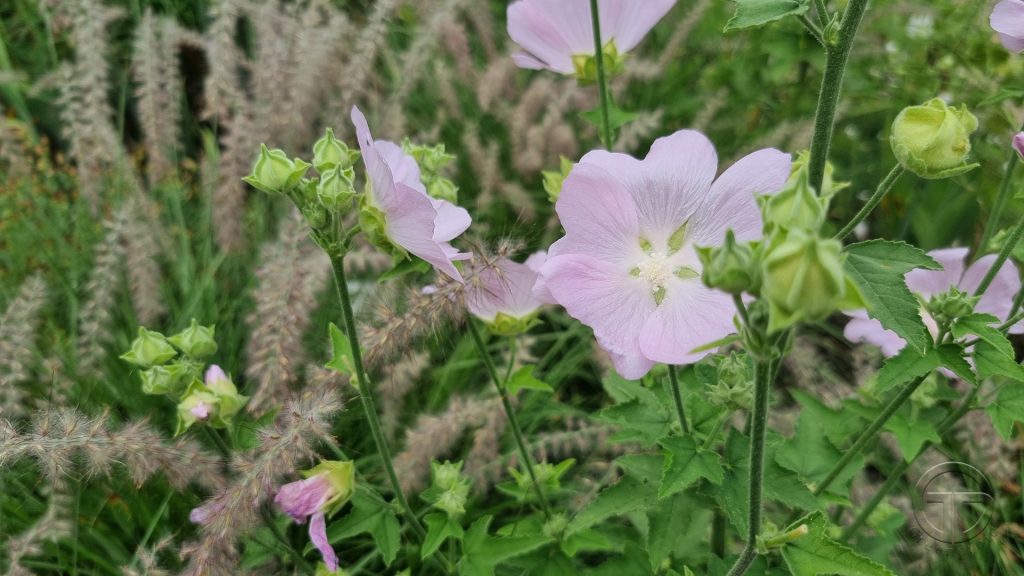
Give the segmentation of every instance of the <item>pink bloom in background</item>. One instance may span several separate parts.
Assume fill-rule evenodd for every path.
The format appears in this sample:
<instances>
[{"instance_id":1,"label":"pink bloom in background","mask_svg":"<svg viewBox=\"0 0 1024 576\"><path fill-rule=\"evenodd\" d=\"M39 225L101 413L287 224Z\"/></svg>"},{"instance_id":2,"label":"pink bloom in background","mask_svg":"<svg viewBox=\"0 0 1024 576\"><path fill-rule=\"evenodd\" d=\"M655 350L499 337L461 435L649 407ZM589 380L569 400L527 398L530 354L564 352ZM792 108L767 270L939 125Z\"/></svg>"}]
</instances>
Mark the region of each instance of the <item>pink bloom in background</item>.
<instances>
[{"instance_id":1,"label":"pink bloom in background","mask_svg":"<svg viewBox=\"0 0 1024 576\"><path fill-rule=\"evenodd\" d=\"M281 486L273 501L297 522L301 523L310 518L309 533L310 539L322 555L325 563L332 572L338 569L338 558L327 538L326 530L325 507L335 495L335 489L325 474L319 474Z\"/></svg>"},{"instance_id":2,"label":"pink bloom in background","mask_svg":"<svg viewBox=\"0 0 1024 576\"><path fill-rule=\"evenodd\" d=\"M1024 131L1015 135L1012 141L1012 145L1014 149L1020 157L1024 158Z\"/></svg>"},{"instance_id":3,"label":"pink bloom in background","mask_svg":"<svg viewBox=\"0 0 1024 576\"><path fill-rule=\"evenodd\" d=\"M589 0L518 0L507 8L507 25L509 36L523 51L513 55L513 59L521 68L546 69L565 74L574 74L573 55L594 55L594 40ZM675 4L675 0L598 0L601 37L603 43L614 41L619 54L633 49L651 29Z\"/></svg>"},{"instance_id":4,"label":"pink bloom in background","mask_svg":"<svg viewBox=\"0 0 1024 576\"><path fill-rule=\"evenodd\" d=\"M517 263L504 257L492 266L482 267L477 274L477 282L468 290L467 305L471 313L485 322L493 322L500 313L515 319L525 318L535 313L545 302L533 293L537 282L540 268L548 258L544 251L531 255L524 263Z\"/></svg>"},{"instance_id":5,"label":"pink bloom in background","mask_svg":"<svg viewBox=\"0 0 1024 576\"><path fill-rule=\"evenodd\" d=\"M912 292L926 300L936 295L942 294L955 287L969 294L974 292L994 263L996 256L988 255L979 259L965 270L965 262L968 255L968 248L948 248L928 252L944 268L940 271L914 270L905 275L907 285ZM975 312L993 315L1004 321L1008 318L1014 296L1019 291L1021 284L1017 268L1008 260L999 271L991 284L976 306ZM859 310L847 313L853 317L844 330L844 336L852 342L866 342L880 347L883 354L888 357L895 356L907 343L895 333L884 328L881 323L868 317L867 311ZM928 312L922 309L921 317L934 338L937 332L937 324ZM1011 333L1024 333L1024 321L1010 328Z\"/></svg>"},{"instance_id":6,"label":"pink bloom in background","mask_svg":"<svg viewBox=\"0 0 1024 576\"><path fill-rule=\"evenodd\" d=\"M715 180L719 161L712 143L700 132L684 130L656 141L644 161L622 154L594 150L582 158L566 179L555 209L567 234L550 248L548 261L542 266L538 292L546 291L575 318L592 328L600 345L610 354L620 375L639 379L656 363L683 364L695 362L709 353L693 350L734 332L734 306L730 295L706 288L700 280L701 265L693 246L719 246L730 227L741 241L756 239L762 235L762 217L754 194L773 194L782 189L790 173L791 157L775 149L763 149L744 157Z\"/></svg>"},{"instance_id":7,"label":"pink bloom in background","mask_svg":"<svg viewBox=\"0 0 1024 576\"><path fill-rule=\"evenodd\" d=\"M469 228L471 219L467 211L446 201L429 197L420 177L420 170L414 159L392 142L373 139L364 115L354 106L350 116L355 126L363 161L371 187L367 192L369 203L384 214L385 233L394 244L433 265L436 269L461 282L462 277L451 261L468 259L471 255L459 252L448 243Z\"/></svg>"},{"instance_id":8,"label":"pink bloom in background","mask_svg":"<svg viewBox=\"0 0 1024 576\"><path fill-rule=\"evenodd\" d=\"M1019 52L1024 51L1024 0L1003 0L996 5L990 17L990 26L998 33L1000 40L1006 49L1012 52Z\"/></svg>"}]
</instances>

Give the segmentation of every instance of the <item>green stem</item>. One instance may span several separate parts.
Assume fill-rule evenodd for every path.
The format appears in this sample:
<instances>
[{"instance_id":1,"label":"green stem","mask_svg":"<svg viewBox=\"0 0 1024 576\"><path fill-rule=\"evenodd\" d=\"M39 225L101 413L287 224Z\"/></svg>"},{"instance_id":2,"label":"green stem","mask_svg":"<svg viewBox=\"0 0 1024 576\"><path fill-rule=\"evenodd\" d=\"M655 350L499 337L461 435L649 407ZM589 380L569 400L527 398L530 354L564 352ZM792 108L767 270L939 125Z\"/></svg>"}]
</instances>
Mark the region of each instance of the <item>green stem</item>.
<instances>
[{"instance_id":1,"label":"green stem","mask_svg":"<svg viewBox=\"0 0 1024 576\"><path fill-rule=\"evenodd\" d=\"M467 323L474 342L487 371L499 394L522 460L535 489L546 518L551 519L551 510L535 472L530 455L527 449L519 423L512 405L505 385L500 378L492 358L487 350L486 345L480 332L473 319L469 319Z\"/></svg>"},{"instance_id":2,"label":"green stem","mask_svg":"<svg viewBox=\"0 0 1024 576\"><path fill-rule=\"evenodd\" d=\"M800 15L798 19L817 42L823 46L827 46L823 37L822 32L818 26L805 15Z\"/></svg>"},{"instance_id":3,"label":"green stem","mask_svg":"<svg viewBox=\"0 0 1024 576\"><path fill-rule=\"evenodd\" d=\"M425 531L404 494L393 466L391 453L382 431L377 411L373 390L370 386L363 362L359 340L348 286L344 268L344 254L331 254L331 261L336 283L336 287L342 310L346 333L349 341L359 394L368 424L379 455L383 463L396 498L421 542L425 537Z\"/></svg>"},{"instance_id":4,"label":"green stem","mask_svg":"<svg viewBox=\"0 0 1024 576\"><path fill-rule=\"evenodd\" d=\"M932 441L926 441L913 458L903 460L888 476L887 480L875 493L871 499L860 511L852 523L843 530L840 539L845 541L852 537L866 521L878 506L902 478L911 465L927 451L932 445ZM937 431L940 437L944 436L970 409L980 387L972 387L969 393L963 400L958 408L949 414L943 421L939 423Z\"/></svg>"},{"instance_id":5,"label":"green stem","mask_svg":"<svg viewBox=\"0 0 1024 576\"><path fill-rule=\"evenodd\" d=\"M892 188L901 175L906 171L898 163L888 174L879 185L873 194L860 210L834 237L836 240L842 240L852 232L878 205L884 197Z\"/></svg>"},{"instance_id":6,"label":"green stem","mask_svg":"<svg viewBox=\"0 0 1024 576\"><path fill-rule=\"evenodd\" d=\"M601 130L602 143L606 150L612 150L612 133L610 121L610 98L604 61L603 48L600 29L600 18L597 0L590 0L592 25L595 49L595 60L597 71L600 99L600 105L602 121Z\"/></svg>"},{"instance_id":7,"label":"green stem","mask_svg":"<svg viewBox=\"0 0 1024 576\"><path fill-rule=\"evenodd\" d=\"M820 25L823 27L827 26L829 14L824 0L815 0L815 8Z\"/></svg>"},{"instance_id":8,"label":"green stem","mask_svg":"<svg viewBox=\"0 0 1024 576\"><path fill-rule=\"evenodd\" d=\"M231 452L230 448L218 432L206 426L204 424L201 428L215 446L222 456L226 459L230 458Z\"/></svg>"},{"instance_id":9,"label":"green stem","mask_svg":"<svg viewBox=\"0 0 1024 576\"><path fill-rule=\"evenodd\" d=\"M722 511L716 509L712 519L711 550L714 555L721 559L725 558L726 550L726 528L727 530L726 518Z\"/></svg>"},{"instance_id":10,"label":"green stem","mask_svg":"<svg viewBox=\"0 0 1024 576\"><path fill-rule=\"evenodd\" d=\"M276 519L268 506L260 506L260 514L264 523L270 530L274 537L292 557L298 566L302 567L304 570L308 571L312 568L299 551L295 549L277 524Z\"/></svg>"},{"instance_id":11,"label":"green stem","mask_svg":"<svg viewBox=\"0 0 1024 576\"><path fill-rule=\"evenodd\" d=\"M670 382L670 386L673 397L677 415L681 428L683 434L689 434L690 428L685 414L685 410L681 390L681 386L678 378L676 365L667 365Z\"/></svg>"},{"instance_id":12,"label":"green stem","mask_svg":"<svg viewBox=\"0 0 1024 576\"><path fill-rule=\"evenodd\" d=\"M1010 237L1005 242L992 266L990 268L975 292L973 296L979 296L985 293L999 271L1008 258L1010 254L1024 236L1024 216L1011 233Z\"/></svg>"},{"instance_id":13,"label":"green stem","mask_svg":"<svg viewBox=\"0 0 1024 576\"><path fill-rule=\"evenodd\" d=\"M717 419L712 429L709 433L702 445L702 449L706 450L710 450L713 446L725 422L732 414L730 411L726 411Z\"/></svg>"},{"instance_id":14,"label":"green stem","mask_svg":"<svg viewBox=\"0 0 1024 576\"><path fill-rule=\"evenodd\" d=\"M860 435L839 461L832 467L827 475L815 488L813 492L816 497L827 490L854 458L856 458L873 439L892 416L911 396L925 380L927 375L917 378L909 383L893 398Z\"/></svg>"},{"instance_id":15,"label":"green stem","mask_svg":"<svg viewBox=\"0 0 1024 576\"><path fill-rule=\"evenodd\" d=\"M767 417L772 376L772 370L769 363L759 359L755 363L755 385L753 410L751 417L750 476L748 489L748 530L746 546L728 573L728 576L741 576L746 573L757 554L756 541L761 529L763 506L762 502L764 467L764 451L767 427Z\"/></svg>"},{"instance_id":16,"label":"green stem","mask_svg":"<svg viewBox=\"0 0 1024 576\"><path fill-rule=\"evenodd\" d=\"M847 63L852 46L867 6L867 0L850 0L841 22L837 44L826 48L826 64L817 105L809 166L809 183L815 190L820 190L823 181L826 162L833 131L835 115Z\"/></svg>"},{"instance_id":17,"label":"green stem","mask_svg":"<svg viewBox=\"0 0 1024 576\"><path fill-rule=\"evenodd\" d=\"M975 259L983 255L996 231L1004 208L1011 195L1011 184L1013 175L1019 161L1019 156L1015 150L1011 150L1011 156L1002 180L999 191L997 195L975 254Z\"/></svg>"},{"instance_id":18,"label":"green stem","mask_svg":"<svg viewBox=\"0 0 1024 576\"><path fill-rule=\"evenodd\" d=\"M1018 292L1013 301L1009 315L1011 317L1015 317L1020 310L1024 302L1024 288Z\"/></svg>"}]
</instances>

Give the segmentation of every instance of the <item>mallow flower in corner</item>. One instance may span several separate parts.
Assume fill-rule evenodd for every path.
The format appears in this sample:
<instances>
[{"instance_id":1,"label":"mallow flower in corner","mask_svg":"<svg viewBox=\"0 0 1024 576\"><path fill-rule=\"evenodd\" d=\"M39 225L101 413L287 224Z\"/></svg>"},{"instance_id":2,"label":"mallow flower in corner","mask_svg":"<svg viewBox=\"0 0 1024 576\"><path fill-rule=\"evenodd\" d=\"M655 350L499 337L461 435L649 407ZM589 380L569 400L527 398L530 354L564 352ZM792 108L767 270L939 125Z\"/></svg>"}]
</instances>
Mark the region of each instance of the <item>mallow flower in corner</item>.
<instances>
[{"instance_id":1,"label":"mallow flower in corner","mask_svg":"<svg viewBox=\"0 0 1024 576\"><path fill-rule=\"evenodd\" d=\"M701 279L702 267L695 246L721 246L730 228L738 241L755 240L762 235L762 217L755 195L774 194L782 189L790 174L791 156L774 149L764 149L745 156L716 179L718 160L713 144L700 132L684 130L656 141L644 161L619 153L593 151L584 156L567 177L555 209L566 232L549 250L549 259L542 267L537 293L546 292L572 316L592 328L600 345L610 354L620 375L639 379L657 363L686 364L696 361L711 352L694 350L734 332L734 304L731 295L704 287Z\"/></svg>"},{"instance_id":2,"label":"mallow flower in corner","mask_svg":"<svg viewBox=\"0 0 1024 576\"><path fill-rule=\"evenodd\" d=\"M930 256L943 266L943 270L933 271L919 269L908 272L905 276L907 286L923 303L920 314L933 338L937 335L939 322L930 310L929 303L936 302L935 298L948 299L946 295L953 289L971 296L995 262L996 255L986 255L967 267L965 263L968 255L968 248L947 248L928 252ZM1016 266L1008 260L995 276L992 283L974 306L974 312L993 315L1003 322L1008 319L1014 297L1022 285ZM894 332L884 328L880 322L868 317L866 310L847 312L852 318L844 330L844 336L852 342L865 342L879 347L886 357L895 356L907 343ZM1024 333L1024 321L1011 327L1010 332L1014 334Z\"/></svg>"},{"instance_id":3,"label":"mallow flower in corner","mask_svg":"<svg viewBox=\"0 0 1024 576\"><path fill-rule=\"evenodd\" d=\"M998 34L1001 42L1007 50L1018 53L1024 51L1024 0L1003 0L995 6L990 16L990 25Z\"/></svg>"},{"instance_id":4,"label":"mallow flower in corner","mask_svg":"<svg viewBox=\"0 0 1024 576\"><path fill-rule=\"evenodd\" d=\"M336 514L351 497L355 488L354 466L351 461L324 461L315 467L302 473L305 479L282 485L273 501L296 522L302 523L309 519L309 533L311 541L320 552L330 572L338 570L338 558L328 540L326 530L326 516Z\"/></svg>"},{"instance_id":5,"label":"mallow flower in corner","mask_svg":"<svg viewBox=\"0 0 1024 576\"><path fill-rule=\"evenodd\" d=\"M594 55L595 48L590 5L590 0L517 0L507 8L507 25L509 36L523 50L512 55L519 67L530 69L545 69L585 79L588 62ZM633 49L654 26L674 5L676 0L598 0L601 37L609 70L621 65L621 55Z\"/></svg>"},{"instance_id":6,"label":"mallow flower in corner","mask_svg":"<svg viewBox=\"0 0 1024 576\"><path fill-rule=\"evenodd\" d=\"M542 251L532 255L523 263L515 262L507 258L502 258L493 263L474 265L474 279L467 285L466 298L467 306L472 314L487 324L491 331L496 334L509 336L523 333L536 323L536 316L541 306L548 301L534 294L534 287L537 282L540 268L547 259L547 254Z\"/></svg>"},{"instance_id":7,"label":"mallow flower in corner","mask_svg":"<svg viewBox=\"0 0 1024 576\"><path fill-rule=\"evenodd\" d=\"M467 211L445 200L430 197L421 179L419 166L413 158L392 142L373 139L365 117L358 108L352 107L351 118L356 130L368 184L360 212L360 225L375 244L392 252L398 258L410 253L428 262L438 270L462 283L462 277L452 261L469 259L471 254L459 252L449 243L469 227L471 219Z\"/></svg>"}]
</instances>

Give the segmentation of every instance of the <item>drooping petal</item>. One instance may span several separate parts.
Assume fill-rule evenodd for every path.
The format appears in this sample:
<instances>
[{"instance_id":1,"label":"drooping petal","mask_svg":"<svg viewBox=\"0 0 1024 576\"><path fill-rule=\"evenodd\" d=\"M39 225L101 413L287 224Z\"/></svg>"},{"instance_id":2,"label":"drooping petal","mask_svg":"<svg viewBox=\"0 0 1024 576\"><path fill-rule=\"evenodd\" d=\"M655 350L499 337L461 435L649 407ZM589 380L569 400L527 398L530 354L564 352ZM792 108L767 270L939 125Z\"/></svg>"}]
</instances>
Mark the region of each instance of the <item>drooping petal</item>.
<instances>
[{"instance_id":1,"label":"drooping petal","mask_svg":"<svg viewBox=\"0 0 1024 576\"><path fill-rule=\"evenodd\" d=\"M510 37L518 45L535 61L543 63L544 67L563 74L571 74L575 71L571 56L578 53L586 53L586 38L591 38L589 53L593 53L592 31L588 36L583 25L590 25L589 5L578 1L548 0L520 0L509 5L507 12L507 29Z\"/></svg>"},{"instance_id":2,"label":"drooping petal","mask_svg":"<svg viewBox=\"0 0 1024 576\"><path fill-rule=\"evenodd\" d=\"M309 532L310 540L320 552L327 567L330 572L335 572L338 568L338 559L336 554L329 542L326 531L326 521L324 512L318 512L311 517L309 528Z\"/></svg>"},{"instance_id":3,"label":"drooping petal","mask_svg":"<svg viewBox=\"0 0 1024 576\"><path fill-rule=\"evenodd\" d=\"M582 253L551 257L540 270L545 284L555 300L573 317L592 328L600 345L610 353L630 357L641 356L639 343L640 335L646 321L656 307L654 298L647 283L630 275L628 270Z\"/></svg>"},{"instance_id":4,"label":"drooping petal","mask_svg":"<svg viewBox=\"0 0 1024 576\"><path fill-rule=\"evenodd\" d=\"M444 200L430 198L431 202L436 211L435 226L433 237L436 242L448 242L465 232L471 224L471 217L466 209Z\"/></svg>"},{"instance_id":5,"label":"drooping petal","mask_svg":"<svg viewBox=\"0 0 1024 576\"><path fill-rule=\"evenodd\" d=\"M730 167L715 181L695 220L693 234L695 243L704 246L716 246L722 244L727 229L732 229L739 241L755 240L761 237L763 225L761 212L755 196L773 194L782 190L791 172L791 156L774 149L762 149L745 156Z\"/></svg>"},{"instance_id":6,"label":"drooping petal","mask_svg":"<svg viewBox=\"0 0 1024 576\"><path fill-rule=\"evenodd\" d=\"M693 352L698 348L725 337L737 331L733 321L736 309L731 297L727 294L704 287L697 279L684 282L676 282L669 287L662 302L644 324L640 338L640 348L644 356L653 361L669 364L688 364L698 361L715 350Z\"/></svg>"},{"instance_id":7,"label":"drooping petal","mask_svg":"<svg viewBox=\"0 0 1024 576\"><path fill-rule=\"evenodd\" d=\"M493 321L498 314L502 313L513 318L523 318L535 312L543 303L534 296L533 290L539 273L524 263L518 263L504 258L493 264L478 266L476 282L467 287L467 305L472 314L488 322Z\"/></svg>"},{"instance_id":8,"label":"drooping petal","mask_svg":"<svg viewBox=\"0 0 1024 576\"><path fill-rule=\"evenodd\" d=\"M852 318L844 328L844 337L852 343L868 343L879 347L885 357L895 356L907 343L894 332L886 329L877 320L869 318L863 310L851 314Z\"/></svg>"},{"instance_id":9,"label":"drooping petal","mask_svg":"<svg viewBox=\"0 0 1024 576\"><path fill-rule=\"evenodd\" d=\"M639 354L631 355L620 354L608 352L617 373L624 378L631 380L636 380L641 378L649 372L654 367L655 362Z\"/></svg>"},{"instance_id":10,"label":"drooping petal","mask_svg":"<svg viewBox=\"0 0 1024 576\"><path fill-rule=\"evenodd\" d=\"M606 170L594 165L581 163L574 167L564 182L561 194L556 204L556 211L566 232L565 236L554 244L549 251L552 256L563 254L586 254L608 262L620 263L634 260L641 251L639 240L640 235L635 204L631 196Z\"/></svg>"},{"instance_id":11,"label":"drooping petal","mask_svg":"<svg viewBox=\"0 0 1024 576\"><path fill-rule=\"evenodd\" d=\"M1008 319L1014 297L1020 291L1021 283L1019 272L1016 267L1011 261L1007 260L996 274L991 283L976 305L975 310L980 313L993 314L1003 321ZM973 294L980 285L982 280L992 267L996 259L996 255L986 255L976 261L968 268L959 284L960 289ZM1024 325L1018 324L1010 331L1017 334L1024 330Z\"/></svg>"},{"instance_id":12,"label":"drooping petal","mask_svg":"<svg viewBox=\"0 0 1024 576\"><path fill-rule=\"evenodd\" d=\"M1000 39L1007 49L1014 52L1020 52L1024 47L1024 9L1024 3L1020 0L1003 0L995 6L990 16L990 26L999 33Z\"/></svg>"},{"instance_id":13,"label":"drooping petal","mask_svg":"<svg viewBox=\"0 0 1024 576\"><path fill-rule=\"evenodd\" d=\"M381 152L376 146L365 117L358 107L353 106L351 113L351 120L355 128L362 159L367 172L367 178L370 184L368 194L375 205L381 206L394 202L393 193L395 179Z\"/></svg>"},{"instance_id":14,"label":"drooping petal","mask_svg":"<svg viewBox=\"0 0 1024 576\"><path fill-rule=\"evenodd\" d=\"M318 512L330 498L332 494L332 489L330 483L326 477L318 474L309 478L282 485L275 497L274 501L281 509L295 520L301 522L310 516Z\"/></svg>"},{"instance_id":15,"label":"drooping petal","mask_svg":"<svg viewBox=\"0 0 1024 576\"><path fill-rule=\"evenodd\" d=\"M717 171L717 155L713 145L700 131L680 130L671 135L657 139L642 162L626 154L597 151L590 152L580 160L580 166L598 166L622 184L632 197L636 208L640 230L654 246L663 246L671 236L697 212L708 193Z\"/></svg>"},{"instance_id":16,"label":"drooping petal","mask_svg":"<svg viewBox=\"0 0 1024 576\"><path fill-rule=\"evenodd\" d=\"M928 255L937 261L944 269L935 271L920 269L913 270L904 275L908 287L911 291L926 298L948 291L950 287L958 286L964 273L965 259L968 253L968 248L949 248L930 251Z\"/></svg>"},{"instance_id":17,"label":"drooping petal","mask_svg":"<svg viewBox=\"0 0 1024 576\"><path fill-rule=\"evenodd\" d=\"M395 183L393 201L387 205L382 207L386 214L386 233L392 240L410 253L426 261L442 272L459 282L463 281L462 276L452 263L452 254L444 249L434 238L437 211L427 196L401 183Z\"/></svg>"},{"instance_id":18,"label":"drooping petal","mask_svg":"<svg viewBox=\"0 0 1024 576\"><path fill-rule=\"evenodd\" d=\"M610 36L615 40L617 49L621 52L628 52L637 45L647 34L671 9L677 0L601 0L599 6L602 28L602 40L608 39L606 27L611 29Z\"/></svg>"},{"instance_id":19,"label":"drooping petal","mask_svg":"<svg viewBox=\"0 0 1024 576\"><path fill-rule=\"evenodd\" d=\"M373 144L388 167L395 182L400 182L426 195L426 188L422 182L420 169L414 158L408 154L398 145L392 142L384 140L374 140Z\"/></svg>"}]
</instances>

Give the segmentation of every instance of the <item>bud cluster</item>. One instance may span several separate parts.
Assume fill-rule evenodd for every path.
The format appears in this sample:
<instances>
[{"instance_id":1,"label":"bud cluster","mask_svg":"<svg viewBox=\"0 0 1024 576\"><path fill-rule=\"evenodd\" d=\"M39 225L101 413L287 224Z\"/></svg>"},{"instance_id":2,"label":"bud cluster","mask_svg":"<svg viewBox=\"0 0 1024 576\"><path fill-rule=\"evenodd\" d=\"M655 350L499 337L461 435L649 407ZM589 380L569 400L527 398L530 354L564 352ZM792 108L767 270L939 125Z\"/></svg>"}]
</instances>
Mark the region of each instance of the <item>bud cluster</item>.
<instances>
[{"instance_id":1,"label":"bud cluster","mask_svg":"<svg viewBox=\"0 0 1024 576\"><path fill-rule=\"evenodd\" d=\"M708 386L708 401L713 405L722 407L731 410L750 410L753 399L753 376L750 363L745 354L733 353L720 359L717 368L717 378L715 384Z\"/></svg>"},{"instance_id":2,"label":"bud cluster","mask_svg":"<svg viewBox=\"0 0 1024 576\"><path fill-rule=\"evenodd\" d=\"M463 461L453 463L447 460L443 464L432 460L431 464L433 485L422 493L422 498L438 509L446 513L450 518L455 519L465 514L465 505L468 499L470 487L470 480L462 474Z\"/></svg>"},{"instance_id":3,"label":"bud cluster","mask_svg":"<svg viewBox=\"0 0 1024 576\"><path fill-rule=\"evenodd\" d=\"M948 291L934 296L926 303L926 311L932 316L941 331L947 329L960 318L971 315L981 296L973 296L969 293L961 290L956 287L951 287Z\"/></svg>"},{"instance_id":4,"label":"bud cluster","mask_svg":"<svg viewBox=\"0 0 1024 576\"><path fill-rule=\"evenodd\" d=\"M451 180L445 177L450 165L456 158L456 156L446 153L444 143L433 146L414 144L408 140L404 140L402 146L404 151L415 159L420 168L422 180L429 196L436 199L445 200L453 204L457 204L458 188Z\"/></svg>"}]
</instances>

